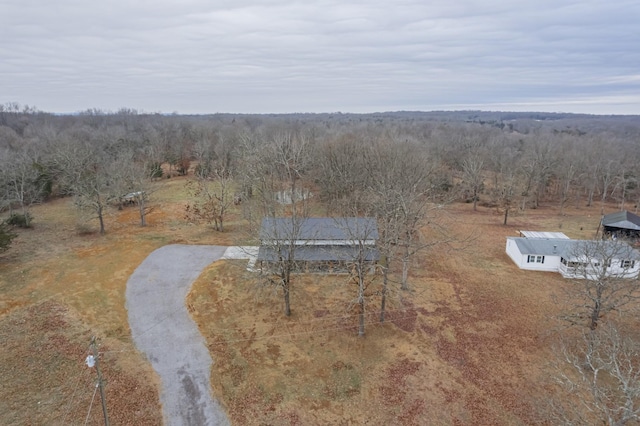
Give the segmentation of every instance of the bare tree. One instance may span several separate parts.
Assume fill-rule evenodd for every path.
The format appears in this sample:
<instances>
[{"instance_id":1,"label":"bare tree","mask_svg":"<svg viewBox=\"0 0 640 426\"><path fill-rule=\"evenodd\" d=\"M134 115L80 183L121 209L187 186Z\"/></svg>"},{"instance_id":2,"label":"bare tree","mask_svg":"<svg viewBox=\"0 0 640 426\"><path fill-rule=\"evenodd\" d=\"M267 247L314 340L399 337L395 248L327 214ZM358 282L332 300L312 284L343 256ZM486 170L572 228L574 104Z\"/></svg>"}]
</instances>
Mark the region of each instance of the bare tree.
<instances>
[{"instance_id":1,"label":"bare tree","mask_svg":"<svg viewBox=\"0 0 640 426\"><path fill-rule=\"evenodd\" d=\"M617 165L613 160L608 160L601 169L600 176L601 191L600 198L600 215L604 214L604 209L605 203L609 194L609 191L614 182L615 178Z\"/></svg>"},{"instance_id":2,"label":"bare tree","mask_svg":"<svg viewBox=\"0 0 640 426\"><path fill-rule=\"evenodd\" d=\"M533 208L537 208L541 198L546 191L551 178L554 166L558 158L554 149L553 138L547 134L541 134L529 139L528 150L524 156L524 160L522 169L526 177L526 184L524 187L523 195L525 198L522 206L526 205L526 201L530 199Z\"/></svg>"},{"instance_id":3,"label":"bare tree","mask_svg":"<svg viewBox=\"0 0 640 426\"><path fill-rule=\"evenodd\" d=\"M244 187L256 188L252 191L256 196L251 201L251 205L259 211L259 215L253 214L252 218L262 217L262 225L260 238L263 242L268 240L270 255L275 258L266 274L266 284L273 285L282 290L286 317L291 315L290 297L292 289L292 273L297 269L296 254L299 248L301 226L309 215L309 203L310 193L303 183L311 162L311 140L306 134L290 132L276 129L265 145L249 144L247 140L245 161L254 160L253 167L248 167L246 163L243 168L246 172Z\"/></svg>"},{"instance_id":4,"label":"bare tree","mask_svg":"<svg viewBox=\"0 0 640 426\"><path fill-rule=\"evenodd\" d=\"M358 336L363 337L365 332L367 300L377 292L371 292L371 286L378 280L377 263L379 259L379 252L375 245L375 243L379 236L376 220L372 217L350 217L346 216L334 218L336 228L342 230L350 245L346 247L335 247L336 255L335 257L346 263L350 283L355 284L356 296L352 302L358 307ZM357 209L351 211L357 212Z\"/></svg>"},{"instance_id":5,"label":"bare tree","mask_svg":"<svg viewBox=\"0 0 640 426\"><path fill-rule=\"evenodd\" d=\"M572 283L567 288L564 301L569 311L561 316L571 324L585 324L592 330L596 329L605 315L614 312L621 313L640 297L640 280L637 279L640 257L637 252L624 242L606 240L604 241L575 241L563 256L561 263L561 270L565 276L572 277Z\"/></svg>"},{"instance_id":6,"label":"bare tree","mask_svg":"<svg viewBox=\"0 0 640 426\"><path fill-rule=\"evenodd\" d=\"M525 170L531 165L525 162L523 171L523 166L520 162L520 152L515 148L509 145L506 140L496 141L492 149L491 163L493 178L492 196L497 208L502 209L503 215L503 225L507 225L509 215L512 209L516 204L519 193L523 194L523 200L526 199L533 178L529 170ZM518 172L522 170L525 177L525 189L521 185L521 174Z\"/></svg>"},{"instance_id":7,"label":"bare tree","mask_svg":"<svg viewBox=\"0 0 640 426\"><path fill-rule=\"evenodd\" d=\"M465 190L470 192L471 197L473 201L473 210L477 211L477 203L481 191L484 185L484 178L483 174L484 168L484 159L476 151L468 155L462 162L463 178L463 185L465 186Z\"/></svg>"},{"instance_id":8,"label":"bare tree","mask_svg":"<svg viewBox=\"0 0 640 426\"><path fill-rule=\"evenodd\" d=\"M582 340L573 345L563 344L558 351L561 363L556 370L555 380L568 397L555 398L552 403L551 418L563 424L593 424L597 423L620 426L640 423L640 346L638 340L620 334L621 327L616 327L612 323L598 330L584 333ZM578 398L579 403L574 403L573 398Z\"/></svg>"},{"instance_id":9,"label":"bare tree","mask_svg":"<svg viewBox=\"0 0 640 426\"><path fill-rule=\"evenodd\" d=\"M51 181L41 164L39 164L36 153L30 150L24 150L21 152L11 153L6 156L2 168L2 172L4 177L6 200L11 208L15 202L19 205L24 222L25 227L31 227L31 216L30 209L32 205L41 202L50 190Z\"/></svg>"},{"instance_id":10,"label":"bare tree","mask_svg":"<svg viewBox=\"0 0 640 426\"><path fill-rule=\"evenodd\" d=\"M89 212L98 218L101 236L105 233L105 214L110 202L118 199L121 195L118 190L119 186L114 184L114 179L119 179L119 171L114 166L113 159L100 150L98 146L88 141L69 141L61 144L56 156L55 161L60 180L74 198L74 203L79 210Z\"/></svg>"},{"instance_id":11,"label":"bare tree","mask_svg":"<svg viewBox=\"0 0 640 426\"><path fill-rule=\"evenodd\" d=\"M149 204L150 197L154 191L153 189L152 176L154 172L150 165L142 159L136 159L136 155L131 150L126 150L119 153L116 159L114 159L113 167L120 178L114 180L113 184L118 186L118 192L121 194L119 198L120 203L126 202L136 204L138 209L140 220L140 226L146 226L146 215L150 211Z\"/></svg>"},{"instance_id":12,"label":"bare tree","mask_svg":"<svg viewBox=\"0 0 640 426\"><path fill-rule=\"evenodd\" d=\"M187 182L188 191L192 198L192 202L186 206L187 219L195 221L203 221L214 226L215 231L224 232L224 219L233 201L232 186L233 180L229 172L223 169L217 169L211 173L210 177L204 177L200 176Z\"/></svg>"}]
</instances>

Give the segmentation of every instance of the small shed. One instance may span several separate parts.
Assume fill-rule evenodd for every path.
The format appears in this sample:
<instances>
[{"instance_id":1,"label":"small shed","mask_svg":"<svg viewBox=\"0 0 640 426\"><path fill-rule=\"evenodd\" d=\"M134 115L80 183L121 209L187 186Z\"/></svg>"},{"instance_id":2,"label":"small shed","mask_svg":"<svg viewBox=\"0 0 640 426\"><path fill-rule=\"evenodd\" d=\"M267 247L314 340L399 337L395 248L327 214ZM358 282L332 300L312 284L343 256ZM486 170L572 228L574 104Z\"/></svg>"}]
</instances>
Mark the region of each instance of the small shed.
<instances>
[{"instance_id":1,"label":"small shed","mask_svg":"<svg viewBox=\"0 0 640 426\"><path fill-rule=\"evenodd\" d=\"M614 238L631 238L635 239L640 238L640 217L628 211L621 211L619 212L613 213L606 215L602 218L603 236Z\"/></svg>"}]
</instances>

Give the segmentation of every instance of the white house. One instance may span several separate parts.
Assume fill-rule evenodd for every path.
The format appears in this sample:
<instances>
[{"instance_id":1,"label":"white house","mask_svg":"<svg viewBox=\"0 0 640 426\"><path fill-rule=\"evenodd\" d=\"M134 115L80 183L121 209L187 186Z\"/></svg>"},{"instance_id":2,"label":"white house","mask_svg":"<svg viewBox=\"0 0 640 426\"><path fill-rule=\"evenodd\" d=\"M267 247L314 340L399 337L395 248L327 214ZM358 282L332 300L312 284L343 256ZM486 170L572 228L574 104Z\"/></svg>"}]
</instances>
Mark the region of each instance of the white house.
<instances>
[{"instance_id":1,"label":"white house","mask_svg":"<svg viewBox=\"0 0 640 426\"><path fill-rule=\"evenodd\" d=\"M634 278L638 277L640 270L640 253L624 242L616 241L595 241L573 240L566 238L543 238L507 237L506 252L520 269L559 272L566 278L579 278L596 279L604 276L611 277Z\"/></svg>"}]
</instances>

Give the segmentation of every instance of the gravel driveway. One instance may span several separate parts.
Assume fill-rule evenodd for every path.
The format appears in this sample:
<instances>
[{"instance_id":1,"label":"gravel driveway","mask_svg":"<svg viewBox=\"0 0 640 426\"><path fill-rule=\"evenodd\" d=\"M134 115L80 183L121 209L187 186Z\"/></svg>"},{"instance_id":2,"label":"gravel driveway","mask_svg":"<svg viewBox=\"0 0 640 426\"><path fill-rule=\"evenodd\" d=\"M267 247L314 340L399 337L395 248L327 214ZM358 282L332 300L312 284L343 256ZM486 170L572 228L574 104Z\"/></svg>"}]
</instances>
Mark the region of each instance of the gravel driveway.
<instances>
[{"instance_id":1,"label":"gravel driveway","mask_svg":"<svg viewBox=\"0 0 640 426\"><path fill-rule=\"evenodd\" d=\"M126 290L126 305L130 327L135 345L145 354L162 380L161 400L165 423L169 425L229 425L229 420L218 402L212 398L210 391L210 369L212 361L203 337L187 311L185 298L192 284L205 267L223 256L227 248L218 246L170 245L156 250L145 259L129 278Z\"/></svg>"}]
</instances>

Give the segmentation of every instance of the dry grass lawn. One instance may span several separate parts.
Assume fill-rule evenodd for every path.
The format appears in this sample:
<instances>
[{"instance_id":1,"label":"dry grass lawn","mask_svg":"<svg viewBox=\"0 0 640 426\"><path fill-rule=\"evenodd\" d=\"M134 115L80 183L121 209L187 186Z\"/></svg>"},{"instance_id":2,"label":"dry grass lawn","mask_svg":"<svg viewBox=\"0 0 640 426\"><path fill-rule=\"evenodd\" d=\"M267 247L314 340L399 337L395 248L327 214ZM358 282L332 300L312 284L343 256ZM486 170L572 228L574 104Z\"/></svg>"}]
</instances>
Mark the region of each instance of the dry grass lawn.
<instances>
[{"instance_id":1,"label":"dry grass lawn","mask_svg":"<svg viewBox=\"0 0 640 426\"><path fill-rule=\"evenodd\" d=\"M351 303L355 290L342 275L297 277L292 297L293 317L283 318L281 295L257 290L255 277L246 271L242 262L219 262L211 266L193 287L187 301L216 362L212 369L214 391L225 404L234 424L376 424L469 424L480 425L544 423L544 405L550 391L548 365L558 323L555 318L561 307L552 302L554 294L567 284L558 274L520 271L504 253L506 235L516 235L519 229L562 231L575 238L592 238L600 217L592 210L572 211L562 218L552 209L541 209L511 218L509 226L502 226L502 217L493 210L472 211L469 205L459 204L451 207L449 231L461 239L472 235L470 242L447 250L439 248L424 254L413 266L410 292L393 291L386 324L378 323L378 299L371 299L366 338L356 337L357 314Z\"/></svg>"},{"instance_id":2,"label":"dry grass lawn","mask_svg":"<svg viewBox=\"0 0 640 426\"><path fill-rule=\"evenodd\" d=\"M213 244L231 244L232 234L219 235L203 226L187 224L183 218L186 194L182 177L160 181L157 190L152 196L154 210L148 215L148 227L140 228L137 208L111 209L106 217L106 236L95 233L78 235L77 229L98 229L97 221L80 222L69 198L54 200L33 209L34 229L18 230L19 235L10 249L0 257L0 380L3 384L0 394L0 425L39 424L85 424L94 391L96 375L84 365L92 335L97 336L103 358L102 368L107 382L105 394L112 424L141 424L156 425L162 423L157 376L142 355L133 346L127 320L124 295L128 278L135 269L153 250L170 243ZM90 424L102 424L102 415L97 394L88 419ZM231 230L234 226L233 214L228 222Z\"/></svg>"},{"instance_id":3,"label":"dry grass lawn","mask_svg":"<svg viewBox=\"0 0 640 426\"><path fill-rule=\"evenodd\" d=\"M256 288L256 280L239 260L213 263L195 284L186 302L208 343L215 362L212 368L213 391L226 407L234 424L477 424L538 424L539 400L548 393L547 368L558 309L551 296L566 284L557 274L520 271L504 253L505 237L521 229L562 231L575 238L592 238L599 219L598 209L571 209L561 218L554 209L539 209L511 218L509 227L501 226L502 216L484 207L473 213L469 204L457 204L448 209L453 220L449 231L458 237L475 236L466 247L448 251L432 250L415 261L411 276L411 291L393 290L386 323L377 321L377 297L370 300L366 338L357 338L352 286L343 275L296 277L292 299L293 317L284 318L280 295ZM182 177L159 181L147 227L139 228L136 208L109 211L106 235L78 234L78 220L69 199L55 200L34 208L35 229L21 230L11 249L0 257L0 382L0 424L101 424L102 416L98 394L94 400L95 372L84 365L92 334L99 338L110 418L114 424L161 424L158 379L145 358L134 349L128 327L124 296L127 278L151 251L170 243L235 245L245 239L236 211L231 213L224 235L184 221L185 188Z\"/></svg>"}]
</instances>

